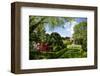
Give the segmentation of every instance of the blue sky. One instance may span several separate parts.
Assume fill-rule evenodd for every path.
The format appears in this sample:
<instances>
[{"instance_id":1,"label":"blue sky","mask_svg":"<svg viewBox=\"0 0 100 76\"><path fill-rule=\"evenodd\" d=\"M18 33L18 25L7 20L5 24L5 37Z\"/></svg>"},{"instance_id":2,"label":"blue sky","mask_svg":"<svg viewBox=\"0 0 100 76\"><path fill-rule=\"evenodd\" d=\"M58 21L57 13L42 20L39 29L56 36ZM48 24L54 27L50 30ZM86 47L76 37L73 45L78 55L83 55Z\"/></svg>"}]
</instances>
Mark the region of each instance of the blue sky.
<instances>
[{"instance_id":1,"label":"blue sky","mask_svg":"<svg viewBox=\"0 0 100 76\"><path fill-rule=\"evenodd\" d=\"M55 27L54 29L50 30L50 26L48 25L45 26L45 29L46 33L51 34L53 32L57 32L58 33L63 37L72 37L73 32L74 33L73 29L75 25L81 22L86 21L87 21L87 18L75 18L75 22L74 20L71 24L68 22L65 23L64 28L62 27Z\"/></svg>"}]
</instances>

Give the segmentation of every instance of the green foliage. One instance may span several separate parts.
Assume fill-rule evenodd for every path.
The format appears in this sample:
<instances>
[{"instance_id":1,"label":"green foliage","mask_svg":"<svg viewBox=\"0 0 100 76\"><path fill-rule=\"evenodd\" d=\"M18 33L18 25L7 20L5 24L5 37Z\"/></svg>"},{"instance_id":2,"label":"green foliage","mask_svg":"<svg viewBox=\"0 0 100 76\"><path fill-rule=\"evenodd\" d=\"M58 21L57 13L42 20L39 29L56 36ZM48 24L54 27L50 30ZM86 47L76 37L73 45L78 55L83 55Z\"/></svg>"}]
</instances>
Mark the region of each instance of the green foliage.
<instances>
[{"instance_id":1,"label":"green foliage","mask_svg":"<svg viewBox=\"0 0 100 76\"><path fill-rule=\"evenodd\" d=\"M53 46L53 50L54 52L57 51L61 50L63 48L61 46L55 45L57 46Z\"/></svg>"},{"instance_id":2,"label":"green foliage","mask_svg":"<svg viewBox=\"0 0 100 76\"><path fill-rule=\"evenodd\" d=\"M80 58L81 55L79 50L73 49L75 50L72 49L68 49L68 51L64 53L61 57L64 58Z\"/></svg>"},{"instance_id":3,"label":"green foliage","mask_svg":"<svg viewBox=\"0 0 100 76\"><path fill-rule=\"evenodd\" d=\"M62 58L80 58L87 57L86 52L82 50L82 48L81 47L76 45L77 46L71 47L73 46L68 47L66 52L60 57Z\"/></svg>"},{"instance_id":4,"label":"green foliage","mask_svg":"<svg viewBox=\"0 0 100 76\"><path fill-rule=\"evenodd\" d=\"M78 48L74 47L76 48L67 48L67 47L63 49L59 49L57 50L56 48L56 51L46 52L35 52L37 51L33 52L35 51L30 52L30 59L49 59L62 58L82 58L87 57L87 55L86 51L83 51L80 47Z\"/></svg>"},{"instance_id":5,"label":"green foliage","mask_svg":"<svg viewBox=\"0 0 100 76\"><path fill-rule=\"evenodd\" d=\"M70 22L74 21L74 18L68 17L55 17L39 16L29 16L29 31L30 29L29 34L29 51L30 49L29 54L31 55L29 55L30 57L28 58L33 59L48 59L63 58L78 58L87 57L86 47L87 45L86 46L87 42L86 44L87 38L86 39L87 35L87 24L86 22L82 22L75 26L74 31L76 32L73 35L73 40L74 38L75 42L76 40L78 45L72 45L72 41L70 39L62 38L58 33L54 32L50 34L48 34L45 32L45 28L43 28L47 25L49 25L51 30L55 28L56 27L64 27L65 22ZM32 46L37 44L38 43L44 44L46 43L49 48L49 49L45 51L41 50L43 51L40 51L33 47L35 46Z\"/></svg>"},{"instance_id":6,"label":"green foliage","mask_svg":"<svg viewBox=\"0 0 100 76\"><path fill-rule=\"evenodd\" d=\"M33 59L41 59L41 53L37 51L31 51L29 52L30 56L29 54L30 57L28 57L32 60Z\"/></svg>"},{"instance_id":7,"label":"green foliage","mask_svg":"<svg viewBox=\"0 0 100 76\"><path fill-rule=\"evenodd\" d=\"M53 44L54 45L58 45L63 46L63 42L61 37L58 33L54 32L52 33L51 34L51 40Z\"/></svg>"},{"instance_id":8,"label":"green foliage","mask_svg":"<svg viewBox=\"0 0 100 76\"><path fill-rule=\"evenodd\" d=\"M71 45L72 43L72 41L70 40L65 39L67 40L63 40L63 43L66 45Z\"/></svg>"},{"instance_id":9,"label":"green foliage","mask_svg":"<svg viewBox=\"0 0 100 76\"><path fill-rule=\"evenodd\" d=\"M30 36L29 41L32 42L32 41L39 42L40 40L39 36L41 35L38 33L32 32L34 33L29 34Z\"/></svg>"},{"instance_id":10,"label":"green foliage","mask_svg":"<svg viewBox=\"0 0 100 76\"><path fill-rule=\"evenodd\" d=\"M74 18L64 17L57 17L49 16L51 17L47 16L29 16L29 22L30 28L29 26L30 30L30 33L33 32L34 28L35 30L38 26L42 27L40 29L44 28L44 26L48 24L48 26L49 24L52 30L54 28L60 26L64 27L65 22L69 22L74 21Z\"/></svg>"},{"instance_id":11,"label":"green foliage","mask_svg":"<svg viewBox=\"0 0 100 76\"><path fill-rule=\"evenodd\" d=\"M67 45L67 48L70 49L81 49L81 45L77 45L73 44L71 45Z\"/></svg>"},{"instance_id":12,"label":"green foliage","mask_svg":"<svg viewBox=\"0 0 100 76\"><path fill-rule=\"evenodd\" d=\"M86 51L87 51L87 22L81 22L74 27L74 32L73 37L75 44L77 44L82 45L82 49Z\"/></svg>"}]
</instances>

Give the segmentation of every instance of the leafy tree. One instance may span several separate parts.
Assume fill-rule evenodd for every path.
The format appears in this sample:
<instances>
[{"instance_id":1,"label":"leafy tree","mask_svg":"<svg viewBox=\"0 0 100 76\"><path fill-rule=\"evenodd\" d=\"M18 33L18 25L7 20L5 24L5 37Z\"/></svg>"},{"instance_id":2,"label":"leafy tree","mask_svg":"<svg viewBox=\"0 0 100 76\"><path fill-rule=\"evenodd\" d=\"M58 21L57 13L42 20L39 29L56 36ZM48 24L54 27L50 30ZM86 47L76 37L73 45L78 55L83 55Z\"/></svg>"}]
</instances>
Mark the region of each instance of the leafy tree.
<instances>
[{"instance_id":1,"label":"leafy tree","mask_svg":"<svg viewBox=\"0 0 100 76\"><path fill-rule=\"evenodd\" d=\"M38 26L40 29L44 29L44 26L47 24L49 24L52 30L54 27L60 26L64 27L63 24L64 26L65 22L70 22L74 20L74 18L69 17L71 18L67 17L57 17L49 16L51 17L47 16L29 16L29 23L30 27L29 25L30 33L33 32Z\"/></svg>"},{"instance_id":2,"label":"leafy tree","mask_svg":"<svg viewBox=\"0 0 100 76\"><path fill-rule=\"evenodd\" d=\"M80 22L79 24L75 25L74 29L74 33L73 36L75 44L79 44L82 45L82 49L86 51L87 51L87 22Z\"/></svg>"},{"instance_id":3,"label":"leafy tree","mask_svg":"<svg viewBox=\"0 0 100 76\"><path fill-rule=\"evenodd\" d=\"M59 26L64 28L64 24L67 22L71 22L75 19L74 18L64 17L51 17L47 16L49 17L45 16L29 16L29 38L30 46L29 44L30 54L30 59L42 59L55 58L59 58L61 56L67 51L67 47L65 47L65 45L63 43L62 38L58 33L54 32L50 34L46 34L45 30L45 26L48 25L49 25L51 30L55 28L55 27L59 27ZM38 43L38 42L46 44L44 43L46 43L50 46L50 50L53 50L50 52L44 52L34 51L32 42Z\"/></svg>"},{"instance_id":4,"label":"leafy tree","mask_svg":"<svg viewBox=\"0 0 100 76\"><path fill-rule=\"evenodd\" d=\"M51 40L53 44L54 42L54 45L62 45L63 43L61 36L56 32L52 32L54 33L51 33Z\"/></svg>"}]
</instances>

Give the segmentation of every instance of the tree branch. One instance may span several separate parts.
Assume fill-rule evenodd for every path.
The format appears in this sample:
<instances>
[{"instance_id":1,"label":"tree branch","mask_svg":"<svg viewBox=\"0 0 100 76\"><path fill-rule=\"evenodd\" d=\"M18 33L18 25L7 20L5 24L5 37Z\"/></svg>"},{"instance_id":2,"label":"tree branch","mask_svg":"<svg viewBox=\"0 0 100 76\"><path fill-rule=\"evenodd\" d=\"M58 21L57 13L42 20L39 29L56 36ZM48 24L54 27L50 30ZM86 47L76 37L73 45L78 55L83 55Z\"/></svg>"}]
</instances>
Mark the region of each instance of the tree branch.
<instances>
[{"instance_id":1,"label":"tree branch","mask_svg":"<svg viewBox=\"0 0 100 76\"><path fill-rule=\"evenodd\" d=\"M42 23L42 22L45 18L46 17L43 18L35 24L33 25L29 28L30 32L31 34L35 28L41 23Z\"/></svg>"}]
</instances>

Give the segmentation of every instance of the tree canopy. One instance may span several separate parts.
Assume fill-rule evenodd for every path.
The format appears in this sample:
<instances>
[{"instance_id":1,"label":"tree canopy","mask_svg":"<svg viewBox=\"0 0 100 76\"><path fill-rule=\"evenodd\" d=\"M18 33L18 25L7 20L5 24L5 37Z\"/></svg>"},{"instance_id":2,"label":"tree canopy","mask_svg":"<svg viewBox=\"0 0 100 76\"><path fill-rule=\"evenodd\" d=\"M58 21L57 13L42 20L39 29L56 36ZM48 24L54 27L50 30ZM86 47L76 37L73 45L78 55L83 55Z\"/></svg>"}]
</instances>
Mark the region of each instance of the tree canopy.
<instances>
[{"instance_id":1,"label":"tree canopy","mask_svg":"<svg viewBox=\"0 0 100 76\"><path fill-rule=\"evenodd\" d=\"M50 25L51 29L53 29L55 27L60 26L64 27L63 24L64 26L65 22L69 22L74 21L74 18L69 17L71 18L67 17L60 17L46 16L29 16L29 24L30 22L29 26L30 25L29 29L30 27L30 32L31 32L37 28L37 26L39 30L43 30L45 25L47 24Z\"/></svg>"},{"instance_id":2,"label":"tree canopy","mask_svg":"<svg viewBox=\"0 0 100 76\"><path fill-rule=\"evenodd\" d=\"M68 17L63 17L47 16L31 16L30 14L29 19L29 55L30 53L29 58L32 59L46 59L63 58L79 58L86 57L87 55L87 22L82 22L83 18L81 19L82 18ZM73 26L72 22L74 21L78 22L77 26L76 24L74 28L73 38L71 40L71 37L66 37L68 36L64 34L68 34L72 31L70 30L68 32L67 29L72 29L71 28L70 26ZM75 41L74 46L73 44L73 40ZM59 28L64 29L64 30L60 30ZM66 26L69 25L67 26L69 27L64 27ZM63 33L64 35L64 36L62 35ZM65 29L66 31L64 31ZM68 24L67 23L68 21Z\"/></svg>"},{"instance_id":3,"label":"tree canopy","mask_svg":"<svg viewBox=\"0 0 100 76\"><path fill-rule=\"evenodd\" d=\"M79 24L75 25L74 30L74 32L73 37L76 44L78 44L82 45L83 49L86 50L87 50L87 22L80 22Z\"/></svg>"}]
</instances>

